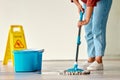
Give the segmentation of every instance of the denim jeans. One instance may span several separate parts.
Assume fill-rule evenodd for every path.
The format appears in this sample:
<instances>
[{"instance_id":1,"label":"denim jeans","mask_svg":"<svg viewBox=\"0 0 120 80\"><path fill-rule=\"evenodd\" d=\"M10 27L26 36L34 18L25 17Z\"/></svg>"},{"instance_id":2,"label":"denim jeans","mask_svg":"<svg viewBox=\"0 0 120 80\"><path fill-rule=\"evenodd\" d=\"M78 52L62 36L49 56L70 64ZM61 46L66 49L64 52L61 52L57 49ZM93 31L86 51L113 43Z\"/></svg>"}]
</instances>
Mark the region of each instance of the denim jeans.
<instances>
[{"instance_id":1,"label":"denim jeans","mask_svg":"<svg viewBox=\"0 0 120 80\"><path fill-rule=\"evenodd\" d=\"M87 47L88 57L105 56L104 55L106 44L106 26L109 14L110 9L112 4L112 0L99 0L101 1L97 2L97 6L94 7L93 13L91 17L90 22L86 25L85 26L85 36L87 44ZM84 3L83 5L85 6L83 6L86 10L86 6ZM84 16L84 18L86 14L85 12Z\"/></svg>"}]
</instances>

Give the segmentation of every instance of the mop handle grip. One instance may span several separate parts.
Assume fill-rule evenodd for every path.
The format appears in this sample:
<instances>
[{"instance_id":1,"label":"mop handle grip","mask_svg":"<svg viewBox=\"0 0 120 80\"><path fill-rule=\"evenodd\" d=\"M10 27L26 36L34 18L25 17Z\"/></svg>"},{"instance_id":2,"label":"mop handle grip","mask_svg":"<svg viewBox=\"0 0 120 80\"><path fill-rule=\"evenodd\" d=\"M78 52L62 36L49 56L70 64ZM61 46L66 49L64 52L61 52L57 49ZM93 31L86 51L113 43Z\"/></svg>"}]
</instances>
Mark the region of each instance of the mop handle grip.
<instances>
[{"instance_id":1,"label":"mop handle grip","mask_svg":"<svg viewBox=\"0 0 120 80\"><path fill-rule=\"evenodd\" d=\"M80 35L81 31L81 27L80 27L78 32L77 43L79 46L81 43L80 38L81 40ZM83 12L81 10L80 15L80 19L78 20L82 21L83 17Z\"/></svg>"},{"instance_id":2,"label":"mop handle grip","mask_svg":"<svg viewBox=\"0 0 120 80\"><path fill-rule=\"evenodd\" d=\"M80 21L82 21L84 12L80 11Z\"/></svg>"}]
</instances>

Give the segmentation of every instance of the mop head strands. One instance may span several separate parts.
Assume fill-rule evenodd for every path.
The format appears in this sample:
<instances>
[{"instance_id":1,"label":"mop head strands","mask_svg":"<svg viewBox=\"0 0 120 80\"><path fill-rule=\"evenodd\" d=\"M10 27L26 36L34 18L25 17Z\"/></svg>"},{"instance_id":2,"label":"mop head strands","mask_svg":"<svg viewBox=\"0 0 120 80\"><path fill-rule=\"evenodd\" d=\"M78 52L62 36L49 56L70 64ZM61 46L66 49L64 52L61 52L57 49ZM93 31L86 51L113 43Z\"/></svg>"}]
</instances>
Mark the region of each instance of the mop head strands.
<instances>
[{"instance_id":1,"label":"mop head strands","mask_svg":"<svg viewBox=\"0 0 120 80\"><path fill-rule=\"evenodd\" d=\"M86 75L90 74L90 71L81 69L79 68L77 63L75 63L73 67L74 68L70 68L66 70L64 70L64 71L59 74L61 75Z\"/></svg>"}]
</instances>

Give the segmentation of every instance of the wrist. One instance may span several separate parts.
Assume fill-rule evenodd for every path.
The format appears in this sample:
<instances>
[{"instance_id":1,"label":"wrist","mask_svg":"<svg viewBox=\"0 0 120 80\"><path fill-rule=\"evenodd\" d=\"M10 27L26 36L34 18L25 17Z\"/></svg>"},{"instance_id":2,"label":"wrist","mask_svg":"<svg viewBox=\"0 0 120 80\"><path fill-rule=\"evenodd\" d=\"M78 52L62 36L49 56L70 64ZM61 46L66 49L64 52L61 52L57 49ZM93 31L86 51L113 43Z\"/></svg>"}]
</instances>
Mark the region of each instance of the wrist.
<instances>
[{"instance_id":1,"label":"wrist","mask_svg":"<svg viewBox=\"0 0 120 80\"><path fill-rule=\"evenodd\" d=\"M90 20L90 18L85 18L85 21L88 23Z\"/></svg>"},{"instance_id":2,"label":"wrist","mask_svg":"<svg viewBox=\"0 0 120 80\"><path fill-rule=\"evenodd\" d=\"M80 10L82 8L81 4L78 4L77 6Z\"/></svg>"}]
</instances>

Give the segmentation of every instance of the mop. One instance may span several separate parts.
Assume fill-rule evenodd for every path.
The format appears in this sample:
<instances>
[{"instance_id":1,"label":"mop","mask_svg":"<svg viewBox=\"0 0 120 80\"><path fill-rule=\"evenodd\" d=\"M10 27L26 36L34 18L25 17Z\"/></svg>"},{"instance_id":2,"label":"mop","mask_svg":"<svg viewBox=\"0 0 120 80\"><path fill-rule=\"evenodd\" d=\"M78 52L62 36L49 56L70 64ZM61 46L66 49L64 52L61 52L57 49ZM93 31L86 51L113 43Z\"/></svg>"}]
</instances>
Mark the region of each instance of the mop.
<instances>
[{"instance_id":1,"label":"mop","mask_svg":"<svg viewBox=\"0 0 120 80\"><path fill-rule=\"evenodd\" d=\"M84 70L79 68L78 63L78 56L79 50L79 46L81 43L80 39L81 27L79 27L78 35L77 40L77 46L76 53L75 62L73 66L73 68L69 68L69 69L62 71L64 72L59 74L66 75L66 74L69 75L85 75L90 74L90 71ZM83 16L83 12L80 12L80 21L82 21Z\"/></svg>"}]
</instances>

